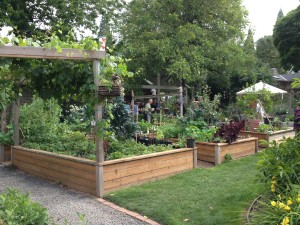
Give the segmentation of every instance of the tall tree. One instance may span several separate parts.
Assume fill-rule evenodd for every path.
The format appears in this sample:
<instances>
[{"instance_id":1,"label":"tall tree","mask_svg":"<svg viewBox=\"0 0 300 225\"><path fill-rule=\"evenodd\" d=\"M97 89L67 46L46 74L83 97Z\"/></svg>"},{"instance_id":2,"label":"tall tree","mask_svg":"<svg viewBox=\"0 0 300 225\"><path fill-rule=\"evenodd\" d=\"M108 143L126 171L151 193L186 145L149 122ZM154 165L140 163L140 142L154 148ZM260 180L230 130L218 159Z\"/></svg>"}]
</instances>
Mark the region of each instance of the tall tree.
<instances>
[{"instance_id":1,"label":"tall tree","mask_svg":"<svg viewBox=\"0 0 300 225\"><path fill-rule=\"evenodd\" d=\"M265 36L256 41L256 55L259 61L260 61L264 64L270 68L275 68L279 69L281 67L280 62L280 58L279 53L275 46L274 45L272 36Z\"/></svg>"},{"instance_id":2,"label":"tall tree","mask_svg":"<svg viewBox=\"0 0 300 225\"><path fill-rule=\"evenodd\" d=\"M298 71L300 67L300 28L299 24L300 18L300 6L294 10L290 12L284 17L279 20L275 25L273 32L274 43L280 54L281 61L285 69L290 69L293 65L295 71Z\"/></svg>"},{"instance_id":3,"label":"tall tree","mask_svg":"<svg viewBox=\"0 0 300 225\"><path fill-rule=\"evenodd\" d=\"M215 73L221 76L224 72L224 66L228 63L228 59L232 53L228 50L240 39L242 39L242 30L245 25L245 13L240 0L193 0L189 1L179 0L167 0L163 1L155 0L133 0L129 5L128 10L125 15L124 27L122 33L125 52L131 60L131 68L149 76L157 75L158 73L171 79L183 79L188 82L197 80L199 84L205 82L208 73Z\"/></svg>"},{"instance_id":4,"label":"tall tree","mask_svg":"<svg viewBox=\"0 0 300 225\"><path fill-rule=\"evenodd\" d=\"M276 22L283 18L284 17L284 13L283 13L282 9L280 9L277 15L277 17Z\"/></svg>"},{"instance_id":5,"label":"tall tree","mask_svg":"<svg viewBox=\"0 0 300 225\"><path fill-rule=\"evenodd\" d=\"M24 37L34 37L40 39L48 36L55 31L62 39L68 34L70 30L74 30L74 28L81 29L90 29L95 34L97 34L99 30L99 24L96 23L96 20L101 14L112 19L117 15L116 10L123 6L123 1L113 0L66 0L62 1L56 0L1 0L0 17L0 28L4 26L11 26L13 29L13 33L18 36L20 35Z\"/></svg>"}]
</instances>

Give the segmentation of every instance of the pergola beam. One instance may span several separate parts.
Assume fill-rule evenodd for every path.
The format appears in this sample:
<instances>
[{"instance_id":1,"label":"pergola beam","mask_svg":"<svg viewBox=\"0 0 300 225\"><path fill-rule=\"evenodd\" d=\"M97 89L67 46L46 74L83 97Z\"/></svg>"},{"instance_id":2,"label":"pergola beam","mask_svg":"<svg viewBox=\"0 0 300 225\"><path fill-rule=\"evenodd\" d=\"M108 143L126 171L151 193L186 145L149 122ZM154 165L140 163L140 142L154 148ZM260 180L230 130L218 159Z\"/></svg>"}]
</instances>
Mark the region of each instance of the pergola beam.
<instances>
[{"instance_id":1,"label":"pergola beam","mask_svg":"<svg viewBox=\"0 0 300 225\"><path fill-rule=\"evenodd\" d=\"M8 46L0 46L0 57L18 58L39 59L63 59L72 60L93 61L93 67L94 81L97 87L99 86L100 59L105 57L105 51L88 50L68 49L62 49L60 53L54 48L30 47ZM103 193L104 184L103 171L103 167L99 164L104 161L103 138L97 137L96 142L96 158L97 163L96 170L96 192L97 196L102 197ZM14 115L14 145L19 145L19 98L14 103L13 107ZM96 121L102 121L102 106L100 102L96 107L96 114L95 112ZM0 161L3 160L4 152L2 147L0 145Z\"/></svg>"},{"instance_id":2,"label":"pergola beam","mask_svg":"<svg viewBox=\"0 0 300 225\"><path fill-rule=\"evenodd\" d=\"M61 52L59 52L54 48L32 47L7 46L0 46L0 57L19 58L45 59L55 59L76 60L91 61L95 59L99 59L105 57L105 52L103 51L88 50L70 49L64 49L63 48Z\"/></svg>"},{"instance_id":3,"label":"pergola beam","mask_svg":"<svg viewBox=\"0 0 300 225\"><path fill-rule=\"evenodd\" d=\"M180 88L176 86L168 86L152 85L142 85L142 87L141 85L142 89L153 89L168 90L177 90Z\"/></svg>"}]
</instances>

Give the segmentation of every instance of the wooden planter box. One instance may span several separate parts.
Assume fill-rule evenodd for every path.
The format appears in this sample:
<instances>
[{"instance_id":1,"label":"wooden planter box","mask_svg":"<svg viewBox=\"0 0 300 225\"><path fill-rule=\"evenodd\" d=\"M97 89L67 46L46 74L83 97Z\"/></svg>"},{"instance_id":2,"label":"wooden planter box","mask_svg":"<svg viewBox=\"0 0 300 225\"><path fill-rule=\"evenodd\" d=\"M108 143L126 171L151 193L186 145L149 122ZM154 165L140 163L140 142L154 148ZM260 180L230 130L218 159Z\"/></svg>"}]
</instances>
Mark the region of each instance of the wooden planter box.
<instances>
[{"instance_id":1,"label":"wooden planter box","mask_svg":"<svg viewBox=\"0 0 300 225\"><path fill-rule=\"evenodd\" d=\"M261 121L262 120L256 119L248 119L247 123L246 121L246 126L248 127L250 131L255 131L256 128L258 128Z\"/></svg>"},{"instance_id":2,"label":"wooden planter box","mask_svg":"<svg viewBox=\"0 0 300 225\"><path fill-rule=\"evenodd\" d=\"M11 146L5 145L0 144L0 162L11 161Z\"/></svg>"},{"instance_id":3,"label":"wooden planter box","mask_svg":"<svg viewBox=\"0 0 300 225\"><path fill-rule=\"evenodd\" d=\"M216 164L214 165L217 165L221 163L225 160L225 156L226 154L230 154L231 155L233 159L235 159L246 156L251 155L256 153L258 149L258 139L253 137L252 138L248 138L242 139L236 141L231 144L225 143L214 143L200 142L196 142L197 152L197 158L201 160L211 162Z\"/></svg>"},{"instance_id":4,"label":"wooden planter box","mask_svg":"<svg viewBox=\"0 0 300 225\"><path fill-rule=\"evenodd\" d=\"M120 96L120 86L113 86L109 87L105 86L99 86L98 89L98 93L99 97L112 96Z\"/></svg>"},{"instance_id":5,"label":"wooden planter box","mask_svg":"<svg viewBox=\"0 0 300 225\"><path fill-rule=\"evenodd\" d=\"M25 148L17 146L12 146L12 164L19 169L32 175L62 184L70 188L95 195L96 195L96 162L91 160L69 156L43 151Z\"/></svg>"},{"instance_id":6,"label":"wooden planter box","mask_svg":"<svg viewBox=\"0 0 300 225\"><path fill-rule=\"evenodd\" d=\"M102 163L104 171L104 192L108 192L128 186L136 185L150 181L152 181L182 172L188 170L195 168L197 165L197 153L196 149L186 148L181 149L173 150L162 152L121 159L107 161Z\"/></svg>"},{"instance_id":7,"label":"wooden planter box","mask_svg":"<svg viewBox=\"0 0 300 225\"><path fill-rule=\"evenodd\" d=\"M281 130L273 132L272 134L259 132L245 131L241 131L240 134L241 136L248 137L255 137L259 139L257 140L265 140L269 142L273 141L274 140L277 142L281 142L284 138L295 137L295 131L292 129L294 128L290 128L286 130ZM261 143L259 143L259 147L267 147Z\"/></svg>"},{"instance_id":8,"label":"wooden planter box","mask_svg":"<svg viewBox=\"0 0 300 225\"><path fill-rule=\"evenodd\" d=\"M125 187L159 179L165 177L187 170L194 169L197 165L197 153L196 149L186 148L150 154L122 159L106 161L99 164L95 161L43 151L25 148L18 146L12 146L12 164L19 169L32 175L56 182L64 185L76 190L96 195L97 180L104 180L99 184L104 193Z\"/></svg>"}]
</instances>

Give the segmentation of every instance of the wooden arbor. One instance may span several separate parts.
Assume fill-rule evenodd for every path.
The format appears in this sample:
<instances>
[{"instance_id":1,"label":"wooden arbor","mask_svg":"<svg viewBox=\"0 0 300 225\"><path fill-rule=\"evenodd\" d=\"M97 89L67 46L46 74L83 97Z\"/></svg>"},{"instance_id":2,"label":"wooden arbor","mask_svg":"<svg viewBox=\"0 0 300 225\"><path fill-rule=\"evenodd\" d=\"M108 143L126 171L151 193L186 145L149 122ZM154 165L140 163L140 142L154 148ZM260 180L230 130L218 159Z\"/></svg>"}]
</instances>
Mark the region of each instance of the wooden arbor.
<instances>
[{"instance_id":1,"label":"wooden arbor","mask_svg":"<svg viewBox=\"0 0 300 225\"><path fill-rule=\"evenodd\" d=\"M63 49L60 53L54 48L30 47L8 46L0 46L0 57L19 58L44 59L68 60L72 60L93 61L93 65L94 81L96 86L99 87L99 77L98 77L100 70L100 59L105 57L105 51L86 50L70 49ZM97 196L103 196L103 166L99 164L104 161L103 140L96 137L96 158L97 162L96 171L96 190ZM17 146L19 145L19 105L17 100L13 105L14 117L14 145ZM96 107L95 117L97 121L102 119L102 107L100 103Z\"/></svg>"}]
</instances>

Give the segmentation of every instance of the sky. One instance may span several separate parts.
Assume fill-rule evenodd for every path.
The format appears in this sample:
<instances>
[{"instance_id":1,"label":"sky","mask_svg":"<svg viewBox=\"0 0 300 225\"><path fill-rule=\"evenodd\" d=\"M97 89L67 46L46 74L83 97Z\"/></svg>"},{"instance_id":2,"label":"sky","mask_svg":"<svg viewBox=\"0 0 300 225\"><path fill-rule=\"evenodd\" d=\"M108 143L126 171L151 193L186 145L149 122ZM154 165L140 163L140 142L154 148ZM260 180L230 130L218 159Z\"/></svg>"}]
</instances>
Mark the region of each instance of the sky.
<instances>
[{"instance_id":1,"label":"sky","mask_svg":"<svg viewBox=\"0 0 300 225\"><path fill-rule=\"evenodd\" d=\"M248 19L251 24L251 27L255 30L254 39L255 41L262 37L266 35L272 35L273 31L273 27L276 21L279 10L282 9L285 16L289 11L290 11L296 8L300 4L300 0L243 0L243 4L248 11L249 15L248 14Z\"/></svg>"}]
</instances>

